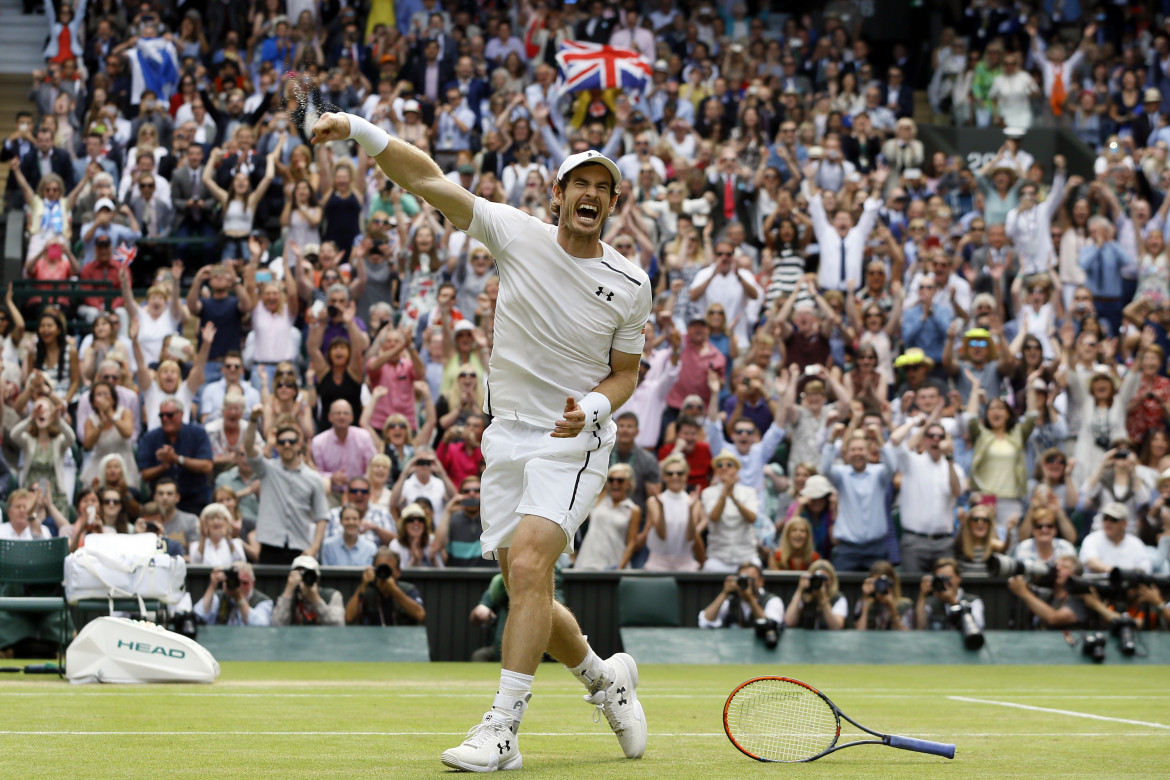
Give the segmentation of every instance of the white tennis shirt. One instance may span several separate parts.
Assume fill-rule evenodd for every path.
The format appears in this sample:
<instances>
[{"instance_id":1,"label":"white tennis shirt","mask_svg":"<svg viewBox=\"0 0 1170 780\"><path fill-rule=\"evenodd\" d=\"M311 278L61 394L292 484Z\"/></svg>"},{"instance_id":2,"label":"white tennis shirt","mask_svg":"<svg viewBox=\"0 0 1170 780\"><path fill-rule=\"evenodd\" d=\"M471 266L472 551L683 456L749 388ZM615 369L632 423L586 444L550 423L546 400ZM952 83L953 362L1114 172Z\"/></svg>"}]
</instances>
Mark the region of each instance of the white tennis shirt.
<instances>
[{"instance_id":1,"label":"white tennis shirt","mask_svg":"<svg viewBox=\"0 0 1170 780\"><path fill-rule=\"evenodd\" d=\"M471 224L466 232L483 243L492 253L501 277L494 324L494 339L483 409L494 417L517 420L536 427L552 429L563 414L567 397L580 400L611 373L610 350L640 355L644 345L643 329L651 311L652 293L647 273L603 242L600 258L575 258L557 244L558 228L505 204L497 204L476 197Z\"/></svg>"}]
</instances>

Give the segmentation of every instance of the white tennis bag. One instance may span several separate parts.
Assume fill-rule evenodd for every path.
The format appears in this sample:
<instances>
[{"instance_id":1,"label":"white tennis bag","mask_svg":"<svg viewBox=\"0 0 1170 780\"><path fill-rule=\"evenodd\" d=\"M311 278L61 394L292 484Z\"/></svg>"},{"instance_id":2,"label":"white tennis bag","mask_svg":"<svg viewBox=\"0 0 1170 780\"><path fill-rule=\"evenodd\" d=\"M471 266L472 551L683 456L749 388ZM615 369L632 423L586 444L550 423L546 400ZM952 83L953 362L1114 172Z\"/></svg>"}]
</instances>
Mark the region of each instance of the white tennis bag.
<instances>
[{"instance_id":1,"label":"white tennis bag","mask_svg":"<svg viewBox=\"0 0 1170 780\"><path fill-rule=\"evenodd\" d=\"M83 599L136 597L157 600L172 605L180 601L185 591L186 563L181 557L167 555L164 549L159 549L160 538L152 533L135 534L93 534L86 537L85 546L68 556L64 562L66 600L73 605Z\"/></svg>"},{"instance_id":2,"label":"white tennis bag","mask_svg":"<svg viewBox=\"0 0 1170 780\"><path fill-rule=\"evenodd\" d=\"M66 677L73 683L161 683L166 682L213 683L220 673L220 666L209 651L193 640L152 623L116 617L99 617L86 625L66 650Z\"/></svg>"}]
</instances>

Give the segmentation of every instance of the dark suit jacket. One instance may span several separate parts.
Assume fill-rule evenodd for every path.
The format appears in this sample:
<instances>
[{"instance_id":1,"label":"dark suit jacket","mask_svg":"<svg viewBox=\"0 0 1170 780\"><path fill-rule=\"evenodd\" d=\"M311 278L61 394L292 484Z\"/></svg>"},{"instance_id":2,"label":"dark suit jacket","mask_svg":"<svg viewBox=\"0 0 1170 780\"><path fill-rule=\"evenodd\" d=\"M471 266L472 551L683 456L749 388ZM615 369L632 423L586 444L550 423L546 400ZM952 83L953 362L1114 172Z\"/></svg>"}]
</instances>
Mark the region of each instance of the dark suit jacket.
<instances>
[{"instance_id":1,"label":"dark suit jacket","mask_svg":"<svg viewBox=\"0 0 1170 780\"><path fill-rule=\"evenodd\" d=\"M591 42L601 44L608 44L616 23L616 19L610 19L604 18L597 20L597 24L594 26L592 34L588 34L588 28L592 18L579 21L575 29L575 36L574 40Z\"/></svg>"},{"instance_id":2,"label":"dark suit jacket","mask_svg":"<svg viewBox=\"0 0 1170 780\"><path fill-rule=\"evenodd\" d=\"M144 237L149 238L167 237L173 229L175 218L173 206L160 201L156 206L157 223L150 235L146 235L143 217L145 209L145 203L140 195L131 195L129 205L139 223L143 227Z\"/></svg>"},{"instance_id":3,"label":"dark suit jacket","mask_svg":"<svg viewBox=\"0 0 1170 780\"><path fill-rule=\"evenodd\" d=\"M1138 148L1147 146L1147 142L1151 134L1159 128L1151 124L1151 117L1144 113L1134 118L1131 124L1132 131L1135 144Z\"/></svg>"},{"instance_id":4,"label":"dark suit jacket","mask_svg":"<svg viewBox=\"0 0 1170 780\"><path fill-rule=\"evenodd\" d=\"M913 89L904 81L899 91L897 105L897 109L894 111L896 118L912 117L914 112L914 106ZM881 88L881 105L886 106L888 105L889 90L888 85L883 84Z\"/></svg>"},{"instance_id":5,"label":"dark suit jacket","mask_svg":"<svg viewBox=\"0 0 1170 780\"><path fill-rule=\"evenodd\" d=\"M754 213L754 206L757 193L750 180L746 181L737 175L733 184L734 188L735 210L736 219L743 224L749 241L756 243ZM728 222L724 214L725 198L725 186L720 175L718 182L714 183L708 181L703 193L712 192L714 196L714 203L711 208L710 218L714 220L714 232L717 237Z\"/></svg>"},{"instance_id":6,"label":"dark suit jacket","mask_svg":"<svg viewBox=\"0 0 1170 780\"><path fill-rule=\"evenodd\" d=\"M197 177L197 182L193 185L189 172L190 169L184 166L177 167L171 180L171 191L175 222L179 224L189 221L209 220L214 205L214 199L207 187L202 181L201 175ZM188 201L193 198L202 199L205 207L196 212L191 212L188 207Z\"/></svg>"},{"instance_id":7,"label":"dark suit jacket","mask_svg":"<svg viewBox=\"0 0 1170 780\"><path fill-rule=\"evenodd\" d=\"M65 150L58 148L53 148L50 153L52 172L60 176L65 182L65 194L69 193L76 184L72 160ZM29 154L21 161L21 169L31 188L36 191L42 178L38 159L40 154L35 150Z\"/></svg>"},{"instance_id":8,"label":"dark suit jacket","mask_svg":"<svg viewBox=\"0 0 1170 780\"><path fill-rule=\"evenodd\" d=\"M425 77L427 64L425 57L419 56L412 59L408 67L405 78L413 84L415 91L415 96L420 102L424 102ZM438 98L441 103L445 100L444 86L454 79L454 67L446 64L440 59L438 63L439 70L438 75L439 92ZM424 114L424 118L429 122L431 118Z\"/></svg>"}]
</instances>

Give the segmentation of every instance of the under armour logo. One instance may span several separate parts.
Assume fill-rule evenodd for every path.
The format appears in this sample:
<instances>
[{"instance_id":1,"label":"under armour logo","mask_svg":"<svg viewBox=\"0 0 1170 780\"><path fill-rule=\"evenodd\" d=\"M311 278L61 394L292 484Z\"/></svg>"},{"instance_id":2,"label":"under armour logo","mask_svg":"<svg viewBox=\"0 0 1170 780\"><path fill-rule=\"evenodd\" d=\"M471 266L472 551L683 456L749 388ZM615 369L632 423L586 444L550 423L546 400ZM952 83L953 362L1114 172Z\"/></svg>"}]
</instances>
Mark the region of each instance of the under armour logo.
<instances>
[{"instance_id":1,"label":"under armour logo","mask_svg":"<svg viewBox=\"0 0 1170 780\"><path fill-rule=\"evenodd\" d=\"M625 698L625 694L627 689L623 687L619 687L616 692L617 692L619 696L618 705L626 705L629 701Z\"/></svg>"},{"instance_id":2,"label":"under armour logo","mask_svg":"<svg viewBox=\"0 0 1170 780\"><path fill-rule=\"evenodd\" d=\"M611 302L615 293L612 291L607 291L601 286L599 286L595 294L599 297L604 295L607 302Z\"/></svg>"},{"instance_id":3,"label":"under armour logo","mask_svg":"<svg viewBox=\"0 0 1170 780\"><path fill-rule=\"evenodd\" d=\"M510 740L506 740L501 743L497 743L497 747L501 755L507 752L510 748Z\"/></svg>"}]
</instances>

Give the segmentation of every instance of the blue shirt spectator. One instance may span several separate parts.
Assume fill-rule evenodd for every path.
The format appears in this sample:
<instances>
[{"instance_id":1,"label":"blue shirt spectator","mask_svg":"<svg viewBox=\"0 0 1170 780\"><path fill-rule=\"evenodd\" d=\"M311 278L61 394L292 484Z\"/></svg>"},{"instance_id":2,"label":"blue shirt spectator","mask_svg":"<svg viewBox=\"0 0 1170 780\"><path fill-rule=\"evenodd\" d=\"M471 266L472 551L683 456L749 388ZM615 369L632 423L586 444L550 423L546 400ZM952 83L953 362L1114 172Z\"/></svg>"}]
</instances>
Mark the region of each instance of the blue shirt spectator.
<instances>
[{"instance_id":1,"label":"blue shirt spectator","mask_svg":"<svg viewBox=\"0 0 1170 780\"><path fill-rule=\"evenodd\" d=\"M371 565L377 548L374 544L363 536L359 536L350 544L343 535L329 540L324 543L322 549L322 566L337 566L366 567Z\"/></svg>"},{"instance_id":2,"label":"blue shirt spectator","mask_svg":"<svg viewBox=\"0 0 1170 780\"><path fill-rule=\"evenodd\" d=\"M919 286L919 303L906 308L903 313L902 333L906 348L918 347L937 363L941 361L947 335L947 330L954 317L954 313L950 305L933 303L932 299L935 294L935 285L933 279L925 279Z\"/></svg>"},{"instance_id":3,"label":"blue shirt spectator","mask_svg":"<svg viewBox=\"0 0 1170 780\"><path fill-rule=\"evenodd\" d=\"M174 479L180 494L178 507L181 511L198 515L211 500L211 475L213 467L213 456L210 439L202 425L182 423L182 404L174 398L163 399L160 405L160 426L146 432L139 441L137 459L143 482L152 482L164 476Z\"/></svg>"}]
</instances>

